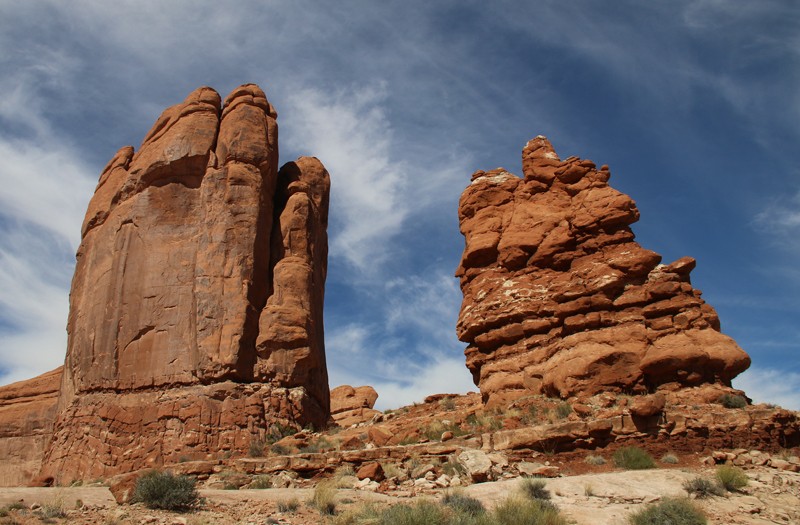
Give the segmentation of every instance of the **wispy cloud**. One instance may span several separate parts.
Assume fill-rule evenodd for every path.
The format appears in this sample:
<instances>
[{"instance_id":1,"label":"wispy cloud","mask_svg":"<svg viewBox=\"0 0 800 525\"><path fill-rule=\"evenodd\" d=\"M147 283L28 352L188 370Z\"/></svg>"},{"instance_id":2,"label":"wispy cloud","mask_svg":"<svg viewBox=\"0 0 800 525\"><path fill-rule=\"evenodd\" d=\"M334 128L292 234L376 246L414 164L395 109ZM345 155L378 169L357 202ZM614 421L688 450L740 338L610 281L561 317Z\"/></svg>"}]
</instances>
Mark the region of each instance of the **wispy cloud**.
<instances>
[{"instance_id":1,"label":"wispy cloud","mask_svg":"<svg viewBox=\"0 0 800 525\"><path fill-rule=\"evenodd\" d=\"M392 131L380 104L385 95L383 87L379 84L348 92L327 93L310 88L296 90L288 99L290 106L284 113L288 115L284 129L288 128L287 139L289 146L295 150L305 151L321 160L331 175L331 256L344 257L362 271L376 267L386 255L386 240L398 232L407 213L407 205L400 199L407 180L407 165L400 160L391 158Z\"/></svg>"},{"instance_id":2,"label":"wispy cloud","mask_svg":"<svg viewBox=\"0 0 800 525\"><path fill-rule=\"evenodd\" d=\"M733 380L733 386L738 389L744 390L748 397L752 398L754 403L771 403L792 410L800 410L800 374L773 369L752 367Z\"/></svg>"},{"instance_id":3,"label":"wispy cloud","mask_svg":"<svg viewBox=\"0 0 800 525\"><path fill-rule=\"evenodd\" d=\"M771 239L774 244L800 252L800 191L792 197L779 197L754 217L753 226Z\"/></svg>"}]
</instances>

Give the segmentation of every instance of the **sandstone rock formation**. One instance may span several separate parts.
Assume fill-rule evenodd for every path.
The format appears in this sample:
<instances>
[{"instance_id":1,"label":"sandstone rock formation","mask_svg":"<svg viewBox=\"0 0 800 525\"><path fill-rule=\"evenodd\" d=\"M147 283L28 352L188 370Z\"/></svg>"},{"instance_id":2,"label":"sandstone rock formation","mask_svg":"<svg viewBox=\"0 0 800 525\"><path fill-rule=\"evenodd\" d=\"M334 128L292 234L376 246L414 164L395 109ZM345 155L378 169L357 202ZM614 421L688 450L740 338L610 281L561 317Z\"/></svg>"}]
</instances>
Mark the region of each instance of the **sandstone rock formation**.
<instances>
[{"instance_id":1,"label":"sandstone rock formation","mask_svg":"<svg viewBox=\"0 0 800 525\"><path fill-rule=\"evenodd\" d=\"M730 380L750 366L750 358L732 339L720 333L720 322L714 309L700 298L701 291L693 289L689 278L696 260L686 257L664 266L659 255L638 245L629 226L640 217L633 200L610 187L608 167L574 157L561 161L544 136L529 141L522 153L524 180L501 169L476 172L459 202L459 221L466 245L456 276L460 278L464 297L457 325L459 339L470 344L466 350L467 364L485 400L490 405L530 394L541 393L564 398L606 391L638 393L657 390L671 392L704 385L706 395L710 384L721 392L730 388Z\"/></svg>"},{"instance_id":2,"label":"sandstone rock formation","mask_svg":"<svg viewBox=\"0 0 800 525\"><path fill-rule=\"evenodd\" d=\"M303 157L278 169L277 114L259 87L249 83L234 90L223 103L215 90L203 86L161 115L136 153L132 147L121 148L104 169L86 214L70 298L69 339L53 440L47 452L42 473L58 476L63 484L73 478L101 477L163 463L178 458L202 459L225 450L242 450L269 431L271 424L324 427L329 417L329 395L324 347L322 313L327 261L328 172L316 158Z\"/></svg>"},{"instance_id":3,"label":"sandstone rock formation","mask_svg":"<svg viewBox=\"0 0 800 525\"><path fill-rule=\"evenodd\" d=\"M35 477L39 470L46 445L51 436L55 417L58 394L62 371L62 366L55 370L27 380L0 387L0 486L25 486Z\"/></svg>"},{"instance_id":4,"label":"sandstone rock formation","mask_svg":"<svg viewBox=\"0 0 800 525\"><path fill-rule=\"evenodd\" d=\"M377 392L370 386L353 387L348 385L343 385L330 390L330 400L331 414L335 422L341 426L349 426L356 423L360 423L369 420L380 412L372 409L378 397Z\"/></svg>"}]
</instances>

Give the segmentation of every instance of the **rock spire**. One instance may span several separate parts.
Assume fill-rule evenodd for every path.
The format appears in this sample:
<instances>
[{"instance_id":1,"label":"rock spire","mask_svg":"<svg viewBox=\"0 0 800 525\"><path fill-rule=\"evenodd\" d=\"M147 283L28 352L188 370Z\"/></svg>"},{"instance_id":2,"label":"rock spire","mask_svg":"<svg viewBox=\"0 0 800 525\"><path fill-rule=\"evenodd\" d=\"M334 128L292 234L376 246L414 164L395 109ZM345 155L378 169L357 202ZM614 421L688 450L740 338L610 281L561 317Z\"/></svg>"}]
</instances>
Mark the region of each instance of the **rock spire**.
<instances>
[{"instance_id":1,"label":"rock spire","mask_svg":"<svg viewBox=\"0 0 800 525\"><path fill-rule=\"evenodd\" d=\"M200 459L225 451L246 450L250 443L264 438L274 425L323 427L330 417L322 316L327 262L327 220L330 179L319 160L305 156L278 169L278 115L260 88L249 83L236 89L223 101L211 87L197 88L183 103L164 110L136 153L130 145L119 150L103 171L85 217L70 297L69 338L53 439L44 457L43 474L59 477L60 484L77 478L102 477L185 458Z\"/></svg>"},{"instance_id":2,"label":"rock spire","mask_svg":"<svg viewBox=\"0 0 800 525\"><path fill-rule=\"evenodd\" d=\"M730 389L731 379L749 367L750 357L730 338L720 333L720 322L715 310L701 299L701 292L693 288L689 279L696 260L686 257L665 265L658 254L636 244L630 225L640 218L634 200L608 186L609 168L573 156L561 161L546 137L538 136L523 148L523 179L501 169L475 172L459 203L460 228L466 239L465 249L457 272L464 297L457 324L458 339L470 344L466 350L467 365L489 406L528 394L543 394L565 398L607 391L637 393L658 390L678 395L690 391L697 396L714 397Z\"/></svg>"}]
</instances>

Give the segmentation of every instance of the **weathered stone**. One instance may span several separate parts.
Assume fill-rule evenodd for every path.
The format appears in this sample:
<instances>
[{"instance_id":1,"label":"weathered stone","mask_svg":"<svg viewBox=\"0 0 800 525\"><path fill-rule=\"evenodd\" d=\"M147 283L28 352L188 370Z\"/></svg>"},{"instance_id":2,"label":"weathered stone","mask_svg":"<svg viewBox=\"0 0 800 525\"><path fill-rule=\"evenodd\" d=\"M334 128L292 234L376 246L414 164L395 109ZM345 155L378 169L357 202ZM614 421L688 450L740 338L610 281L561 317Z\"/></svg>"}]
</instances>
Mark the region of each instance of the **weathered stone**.
<instances>
[{"instance_id":1,"label":"weathered stone","mask_svg":"<svg viewBox=\"0 0 800 525\"><path fill-rule=\"evenodd\" d=\"M653 394L655 395L639 396L635 397L629 408L631 415L642 417L648 417L660 413L663 409L665 405L665 396L662 394Z\"/></svg>"},{"instance_id":2,"label":"weathered stone","mask_svg":"<svg viewBox=\"0 0 800 525\"><path fill-rule=\"evenodd\" d=\"M372 386L363 386L355 388L348 385L342 385L331 390L330 393L331 414L335 416L340 413L363 408L372 409L378 397L377 393Z\"/></svg>"},{"instance_id":3,"label":"weathered stone","mask_svg":"<svg viewBox=\"0 0 800 525\"><path fill-rule=\"evenodd\" d=\"M358 469L356 476L359 480L364 480L362 479L368 478L374 481L379 482L386 478L382 467L380 463L376 462L372 462L365 465Z\"/></svg>"},{"instance_id":4,"label":"weathered stone","mask_svg":"<svg viewBox=\"0 0 800 525\"><path fill-rule=\"evenodd\" d=\"M224 450L245 449L274 425L324 428L330 416L322 314L327 257L328 172L316 158L303 157L278 169L277 114L258 87L249 83L234 90L223 102L213 88L199 88L182 103L165 110L136 152L130 147L122 148L104 170L86 214L71 293L67 351L53 439L45 455L43 471L63 483L73 478L100 477L177 461L182 455L196 460Z\"/></svg>"},{"instance_id":5,"label":"weathered stone","mask_svg":"<svg viewBox=\"0 0 800 525\"><path fill-rule=\"evenodd\" d=\"M691 286L689 275L696 261L687 257L664 266L659 255L638 245L629 226L640 217L632 199L608 186L608 170L595 170L594 163L574 157L561 161L546 138L539 136L528 143L523 151L523 180L500 168L487 172L477 171L459 201L459 219L466 246L456 276L460 278L464 298L457 325L459 339L470 344L465 351L468 365L488 407L526 395L543 394L565 398L581 393L586 396L605 391L644 393L673 382L685 388L705 384L716 386L718 395L731 389L731 379L749 367L750 359L732 339L720 333L718 316Z\"/></svg>"},{"instance_id":6,"label":"weathered stone","mask_svg":"<svg viewBox=\"0 0 800 525\"><path fill-rule=\"evenodd\" d=\"M476 450L467 450L458 455L458 460L463 468L465 473L469 476L473 483L478 483L492 480L492 462L484 451Z\"/></svg>"},{"instance_id":7,"label":"weathered stone","mask_svg":"<svg viewBox=\"0 0 800 525\"><path fill-rule=\"evenodd\" d=\"M59 386L63 368L59 368L26 381L15 382L0 388L0 486L26 486L32 481L39 471L45 448L51 436L55 417ZM36 486L52 486L52 480L49 485Z\"/></svg>"}]
</instances>

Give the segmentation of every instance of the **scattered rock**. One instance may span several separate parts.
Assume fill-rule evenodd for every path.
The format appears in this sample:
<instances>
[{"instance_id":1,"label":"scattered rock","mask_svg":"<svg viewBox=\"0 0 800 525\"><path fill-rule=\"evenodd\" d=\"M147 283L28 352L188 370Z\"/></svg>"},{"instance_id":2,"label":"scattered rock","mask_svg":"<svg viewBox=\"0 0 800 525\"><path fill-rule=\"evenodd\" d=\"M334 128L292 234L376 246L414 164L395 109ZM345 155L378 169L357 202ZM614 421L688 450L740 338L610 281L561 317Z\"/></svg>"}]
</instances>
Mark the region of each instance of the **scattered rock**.
<instances>
[{"instance_id":1,"label":"scattered rock","mask_svg":"<svg viewBox=\"0 0 800 525\"><path fill-rule=\"evenodd\" d=\"M478 483L492 480L492 462L484 451L476 450L467 450L458 455L458 460L465 472L470 478L473 483Z\"/></svg>"}]
</instances>

